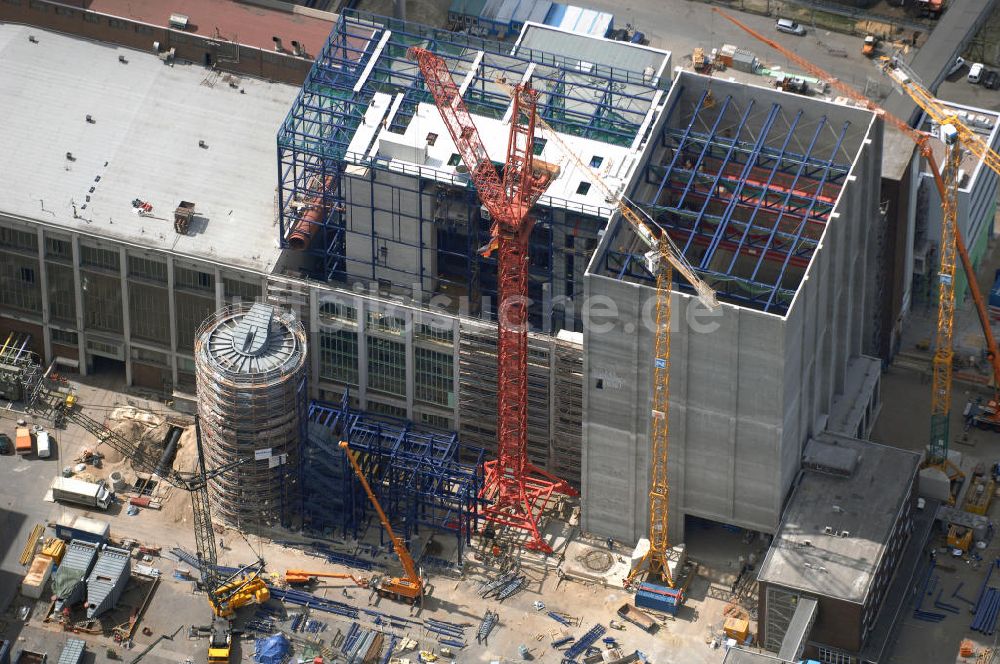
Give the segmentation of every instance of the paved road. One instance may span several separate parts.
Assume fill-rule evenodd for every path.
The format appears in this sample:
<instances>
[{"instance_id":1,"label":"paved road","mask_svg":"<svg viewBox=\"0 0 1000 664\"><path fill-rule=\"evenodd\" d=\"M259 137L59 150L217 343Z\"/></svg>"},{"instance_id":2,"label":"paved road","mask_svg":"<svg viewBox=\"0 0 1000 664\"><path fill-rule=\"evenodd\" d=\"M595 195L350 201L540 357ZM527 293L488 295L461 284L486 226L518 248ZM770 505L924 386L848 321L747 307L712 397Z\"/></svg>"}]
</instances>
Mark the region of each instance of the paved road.
<instances>
[{"instance_id":1,"label":"paved road","mask_svg":"<svg viewBox=\"0 0 1000 664\"><path fill-rule=\"evenodd\" d=\"M652 46L672 51L674 66L689 64L693 48L700 46L708 50L726 43L742 46L752 51L763 61L784 66L788 64L785 58L764 44L759 42L714 12L709 4L690 0L586 0L579 4L615 14L615 27L624 27L627 22L645 33ZM780 33L775 30L773 18L737 12L731 13L755 30L776 41L842 79L864 89L867 78L877 79L881 76L869 60L861 56L861 38L809 28L806 35L801 37Z\"/></svg>"}]
</instances>

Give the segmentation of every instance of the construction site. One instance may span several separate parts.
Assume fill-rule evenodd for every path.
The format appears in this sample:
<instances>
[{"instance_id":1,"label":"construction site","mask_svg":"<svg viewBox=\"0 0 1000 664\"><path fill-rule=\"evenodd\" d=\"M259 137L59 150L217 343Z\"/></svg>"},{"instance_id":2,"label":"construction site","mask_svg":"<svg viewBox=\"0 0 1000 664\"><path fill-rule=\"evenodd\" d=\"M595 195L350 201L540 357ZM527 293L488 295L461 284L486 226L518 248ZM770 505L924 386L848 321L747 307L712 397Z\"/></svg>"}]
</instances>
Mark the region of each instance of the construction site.
<instances>
[{"instance_id":1,"label":"construction site","mask_svg":"<svg viewBox=\"0 0 1000 664\"><path fill-rule=\"evenodd\" d=\"M6 183L0 190L0 617L0 663L129 661L388 664L547 661L562 664L995 662L1000 601L1000 544L994 541L1000 474L1000 357L993 325L1000 312L1000 258L993 249L1000 168L1000 103L953 91L975 75L963 57L995 8L958 0L898 26L926 26L923 40L857 39L856 52L840 54L841 40L787 19L676 1L677 27L549 1L446 3L408 19L406 2L288 3L277 0L96 0L90 3L6 0L0 3L0 89ZM853 66L880 85L844 75Z\"/></svg>"}]
</instances>

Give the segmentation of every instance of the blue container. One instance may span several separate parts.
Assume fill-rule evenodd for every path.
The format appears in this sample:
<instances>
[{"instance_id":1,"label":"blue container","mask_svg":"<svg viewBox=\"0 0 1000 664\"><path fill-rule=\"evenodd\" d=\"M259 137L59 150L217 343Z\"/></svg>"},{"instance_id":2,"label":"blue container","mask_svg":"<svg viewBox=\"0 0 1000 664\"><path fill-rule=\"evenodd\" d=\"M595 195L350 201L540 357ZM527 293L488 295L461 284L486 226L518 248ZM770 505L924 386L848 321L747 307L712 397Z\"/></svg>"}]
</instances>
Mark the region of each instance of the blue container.
<instances>
[{"instance_id":1,"label":"blue container","mask_svg":"<svg viewBox=\"0 0 1000 664\"><path fill-rule=\"evenodd\" d=\"M639 608L645 608L664 613L675 615L679 607L683 602L683 594L681 590L649 583L644 583L639 586L635 598L635 606Z\"/></svg>"},{"instance_id":2,"label":"blue container","mask_svg":"<svg viewBox=\"0 0 1000 664\"><path fill-rule=\"evenodd\" d=\"M0 640L0 664L10 664L10 658L11 642L7 640Z\"/></svg>"}]
</instances>

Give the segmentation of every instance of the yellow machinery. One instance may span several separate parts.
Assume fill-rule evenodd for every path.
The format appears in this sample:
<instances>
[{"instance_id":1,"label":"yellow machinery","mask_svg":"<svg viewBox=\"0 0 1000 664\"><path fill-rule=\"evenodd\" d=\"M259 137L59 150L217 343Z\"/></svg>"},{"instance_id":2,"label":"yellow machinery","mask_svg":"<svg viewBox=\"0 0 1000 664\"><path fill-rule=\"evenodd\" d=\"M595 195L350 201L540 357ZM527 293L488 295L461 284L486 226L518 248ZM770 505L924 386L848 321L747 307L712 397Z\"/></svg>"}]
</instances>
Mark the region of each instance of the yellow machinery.
<instances>
[{"instance_id":1,"label":"yellow machinery","mask_svg":"<svg viewBox=\"0 0 1000 664\"><path fill-rule=\"evenodd\" d=\"M344 451L356 475L377 513L381 523L392 543L395 551L405 573L405 577L391 577L380 580L376 588L380 594L398 599L414 602L421 598L423 593L423 582L418 574L413 560L402 539L396 536L377 498L371 488L357 460L356 454L349 447L348 442L342 440L339 444Z\"/></svg>"},{"instance_id":2,"label":"yellow machinery","mask_svg":"<svg viewBox=\"0 0 1000 664\"><path fill-rule=\"evenodd\" d=\"M954 319L954 285L956 269L956 257L961 259L984 333L996 383L1000 387L1000 358L975 273L964 244L957 222L957 178L962 146L981 159L988 168L1000 174L1000 158L977 134L962 123L955 114L942 106L896 58L878 58L883 70L940 128L940 137L946 148L945 168L939 169L930 144L930 136L911 127L905 122L888 113L849 85L836 79L804 58L750 28L718 8L712 9L758 40L770 46L813 75L829 83L843 93L881 116L913 140L928 163L941 199L942 215L939 274L939 301L934 353L931 429L926 466L939 467L953 481L961 479L964 474L947 460L951 399L952 343Z\"/></svg>"},{"instance_id":3,"label":"yellow machinery","mask_svg":"<svg viewBox=\"0 0 1000 664\"><path fill-rule=\"evenodd\" d=\"M562 150L601 191L607 201L615 203L622 215L646 247L646 267L656 278L656 332L653 357L654 371L651 416L651 480L649 492L649 537L650 547L641 564L636 567L629 579L629 584L643 573L653 576L660 576L672 589L675 584L668 567L669 549L669 486L668 482L669 438L668 414L669 400L671 294L674 268L678 271L695 290L703 305L713 310L719 306L713 289L701 279L666 232L640 208L624 196L613 193L597 172L585 162L563 141L558 133L539 116L535 122L560 146ZM513 95L513 88L501 81L496 82Z\"/></svg>"},{"instance_id":4,"label":"yellow machinery","mask_svg":"<svg viewBox=\"0 0 1000 664\"><path fill-rule=\"evenodd\" d=\"M289 585L306 585L316 582L318 578L351 579L358 587L367 587L367 583L365 579L360 579L352 575L344 573L336 573L318 572L293 569L285 570L284 581Z\"/></svg>"},{"instance_id":5,"label":"yellow machinery","mask_svg":"<svg viewBox=\"0 0 1000 664\"><path fill-rule=\"evenodd\" d=\"M947 536L947 546L953 549L958 549L964 552L968 551L972 543L973 531L969 528L953 524L949 528Z\"/></svg>"}]
</instances>

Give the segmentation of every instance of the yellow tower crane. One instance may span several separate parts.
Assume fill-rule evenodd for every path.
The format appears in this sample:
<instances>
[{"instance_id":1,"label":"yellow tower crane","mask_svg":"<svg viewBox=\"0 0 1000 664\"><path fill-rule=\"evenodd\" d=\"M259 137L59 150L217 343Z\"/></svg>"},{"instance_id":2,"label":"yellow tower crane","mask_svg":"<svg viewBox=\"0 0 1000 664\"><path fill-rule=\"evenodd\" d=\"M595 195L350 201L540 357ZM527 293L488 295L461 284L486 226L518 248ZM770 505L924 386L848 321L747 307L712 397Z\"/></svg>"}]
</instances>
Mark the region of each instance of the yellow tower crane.
<instances>
[{"instance_id":1,"label":"yellow tower crane","mask_svg":"<svg viewBox=\"0 0 1000 664\"><path fill-rule=\"evenodd\" d=\"M671 291L675 268L695 290L701 303L712 311L719 307L714 290L701 279L665 230L637 205L623 195L614 193L597 172L579 157L551 126L538 116L536 122L561 148L563 152L603 193L606 201L615 205L646 247L645 258L647 268L656 278L656 328L653 361L654 365L650 431L651 459L651 474L649 492L649 550L628 579L629 584L642 574L661 577L672 589L675 585L668 566L669 554L669 400ZM498 79L498 83L512 96L515 88Z\"/></svg>"}]
</instances>

